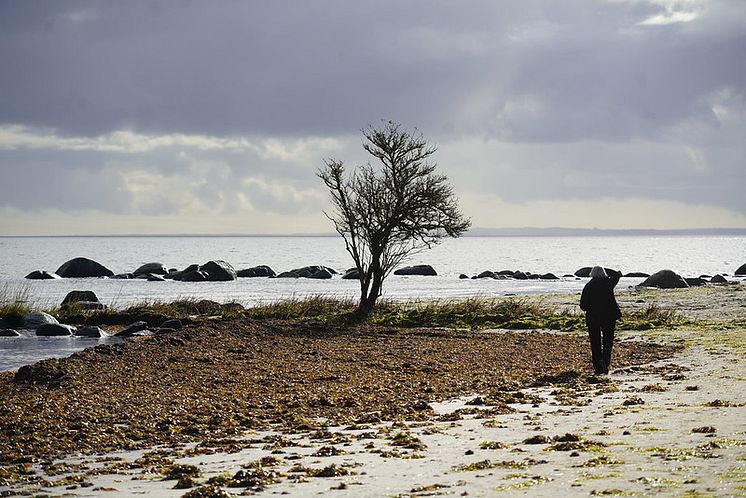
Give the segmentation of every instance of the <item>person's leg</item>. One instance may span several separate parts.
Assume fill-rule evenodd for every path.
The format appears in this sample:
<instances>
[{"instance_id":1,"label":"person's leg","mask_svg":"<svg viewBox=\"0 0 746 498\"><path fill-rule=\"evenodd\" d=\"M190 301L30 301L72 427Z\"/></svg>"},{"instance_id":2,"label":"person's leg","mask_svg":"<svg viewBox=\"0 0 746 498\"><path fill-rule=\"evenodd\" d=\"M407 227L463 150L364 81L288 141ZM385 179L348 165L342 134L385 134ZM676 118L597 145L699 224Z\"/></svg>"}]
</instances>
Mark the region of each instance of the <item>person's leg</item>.
<instances>
[{"instance_id":1,"label":"person's leg","mask_svg":"<svg viewBox=\"0 0 746 498\"><path fill-rule=\"evenodd\" d=\"M615 329L615 321L609 321L603 325L603 346L602 351L603 358L602 362L604 367L605 372L603 373L608 373L611 360Z\"/></svg>"},{"instance_id":2,"label":"person's leg","mask_svg":"<svg viewBox=\"0 0 746 498\"><path fill-rule=\"evenodd\" d=\"M586 318L586 321L588 329L592 356L592 361L595 373L602 373L604 368L602 350L601 324L596 320Z\"/></svg>"}]
</instances>

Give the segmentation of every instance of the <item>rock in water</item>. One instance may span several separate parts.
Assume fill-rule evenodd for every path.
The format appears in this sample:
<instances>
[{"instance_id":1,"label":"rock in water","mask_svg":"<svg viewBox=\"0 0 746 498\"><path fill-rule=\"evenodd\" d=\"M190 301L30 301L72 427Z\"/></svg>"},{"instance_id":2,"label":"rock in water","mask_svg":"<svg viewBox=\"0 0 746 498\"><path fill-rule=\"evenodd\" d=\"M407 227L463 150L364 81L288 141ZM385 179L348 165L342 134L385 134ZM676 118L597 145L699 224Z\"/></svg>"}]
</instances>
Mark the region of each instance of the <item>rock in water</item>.
<instances>
[{"instance_id":1,"label":"rock in water","mask_svg":"<svg viewBox=\"0 0 746 498\"><path fill-rule=\"evenodd\" d=\"M742 276L746 275L746 263L742 265L735 271L735 275L738 276Z\"/></svg>"},{"instance_id":2,"label":"rock in water","mask_svg":"<svg viewBox=\"0 0 746 498\"><path fill-rule=\"evenodd\" d=\"M727 284L728 282L726 278L722 275L715 275L710 279L710 283L715 284Z\"/></svg>"},{"instance_id":3,"label":"rock in water","mask_svg":"<svg viewBox=\"0 0 746 498\"><path fill-rule=\"evenodd\" d=\"M23 328L36 330L43 325L48 324L59 324L58 320L54 317L44 312L38 311L33 311L23 316Z\"/></svg>"},{"instance_id":4,"label":"rock in water","mask_svg":"<svg viewBox=\"0 0 746 498\"><path fill-rule=\"evenodd\" d=\"M237 272L237 277L247 278L260 277L272 277L277 276L275 272L271 267L264 265L260 265L258 266L241 270Z\"/></svg>"},{"instance_id":5,"label":"rock in water","mask_svg":"<svg viewBox=\"0 0 746 498\"><path fill-rule=\"evenodd\" d=\"M110 277L114 275L112 271L100 264L87 258L79 257L65 262L55 273L64 278L76 278L99 277Z\"/></svg>"},{"instance_id":6,"label":"rock in water","mask_svg":"<svg viewBox=\"0 0 746 498\"><path fill-rule=\"evenodd\" d=\"M220 260L213 260L206 263L200 267L201 271L207 273L207 281L227 281L236 280L237 276L235 269L227 262Z\"/></svg>"},{"instance_id":7,"label":"rock in water","mask_svg":"<svg viewBox=\"0 0 746 498\"><path fill-rule=\"evenodd\" d=\"M55 273L52 273L45 270L36 270L26 275L26 279L42 280L49 279L59 279L63 277L61 277Z\"/></svg>"},{"instance_id":8,"label":"rock in water","mask_svg":"<svg viewBox=\"0 0 746 498\"><path fill-rule=\"evenodd\" d=\"M161 263L155 262L151 263L148 263L141 266L133 273L137 275L140 274L148 274L165 275L169 272L166 266Z\"/></svg>"},{"instance_id":9,"label":"rock in water","mask_svg":"<svg viewBox=\"0 0 746 498\"><path fill-rule=\"evenodd\" d=\"M69 292L63 300L60 306L64 306L69 304L83 301L84 302L99 302L99 300L93 291L74 290Z\"/></svg>"},{"instance_id":10,"label":"rock in water","mask_svg":"<svg viewBox=\"0 0 746 498\"><path fill-rule=\"evenodd\" d=\"M428 265L415 265L398 269L393 273L396 275L409 275L432 276L436 276L437 273L432 266Z\"/></svg>"},{"instance_id":11,"label":"rock in water","mask_svg":"<svg viewBox=\"0 0 746 498\"><path fill-rule=\"evenodd\" d=\"M684 278L671 270L666 269L655 273L646 279L640 284L637 286L646 287L655 287L664 289L677 288L687 288L689 285Z\"/></svg>"},{"instance_id":12,"label":"rock in water","mask_svg":"<svg viewBox=\"0 0 746 498\"><path fill-rule=\"evenodd\" d=\"M94 338L105 337L106 333L98 326L85 326L78 329L73 335L80 337L89 337Z\"/></svg>"},{"instance_id":13,"label":"rock in water","mask_svg":"<svg viewBox=\"0 0 746 498\"><path fill-rule=\"evenodd\" d=\"M73 326L61 324L44 324L39 327L36 331L36 336L69 336L74 335L74 333L77 329Z\"/></svg>"},{"instance_id":14,"label":"rock in water","mask_svg":"<svg viewBox=\"0 0 746 498\"><path fill-rule=\"evenodd\" d=\"M360 278L360 274L357 268L355 267L356 268L351 268L345 271L341 278L344 279L350 279L359 280Z\"/></svg>"}]
</instances>

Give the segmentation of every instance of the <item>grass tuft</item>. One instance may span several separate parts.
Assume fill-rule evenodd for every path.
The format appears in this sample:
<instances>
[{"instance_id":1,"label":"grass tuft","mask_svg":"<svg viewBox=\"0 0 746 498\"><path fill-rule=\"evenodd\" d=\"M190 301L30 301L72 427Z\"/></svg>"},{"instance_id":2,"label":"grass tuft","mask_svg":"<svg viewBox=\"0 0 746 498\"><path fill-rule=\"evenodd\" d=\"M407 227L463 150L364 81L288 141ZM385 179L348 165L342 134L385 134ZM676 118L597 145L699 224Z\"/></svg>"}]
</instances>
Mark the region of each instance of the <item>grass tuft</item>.
<instances>
[{"instance_id":1,"label":"grass tuft","mask_svg":"<svg viewBox=\"0 0 746 498\"><path fill-rule=\"evenodd\" d=\"M14 327L20 327L23 322L23 316L32 311L32 307L30 303L30 287L26 285L18 286L12 286L6 283L0 290L0 318L3 318L7 326Z\"/></svg>"}]
</instances>

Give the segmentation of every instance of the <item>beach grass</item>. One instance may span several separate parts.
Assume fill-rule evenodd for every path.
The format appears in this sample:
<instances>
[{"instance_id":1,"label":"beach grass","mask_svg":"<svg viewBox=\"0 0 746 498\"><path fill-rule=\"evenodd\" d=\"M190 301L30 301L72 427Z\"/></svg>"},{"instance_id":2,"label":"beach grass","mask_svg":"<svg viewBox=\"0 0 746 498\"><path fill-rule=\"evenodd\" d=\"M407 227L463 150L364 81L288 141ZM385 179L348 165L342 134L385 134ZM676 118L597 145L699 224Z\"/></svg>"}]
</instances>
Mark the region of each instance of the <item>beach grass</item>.
<instances>
[{"instance_id":1,"label":"beach grass","mask_svg":"<svg viewBox=\"0 0 746 498\"><path fill-rule=\"evenodd\" d=\"M23 321L23 316L32 311L33 307L30 303L31 294L29 286L25 285L12 285L6 284L0 288L0 317L2 317L8 326L14 327L22 325Z\"/></svg>"},{"instance_id":2,"label":"beach grass","mask_svg":"<svg viewBox=\"0 0 746 498\"><path fill-rule=\"evenodd\" d=\"M410 328L429 327L478 330L495 328L517 330L534 329L553 330L569 332L586 330L584 313L526 296L511 298L473 298L446 300L399 301L381 300L367 321L375 325ZM321 295L315 295L284 300L245 309L239 302L219 303L194 297L183 297L170 302L158 301L146 301L123 308L111 307L95 310L86 310L75 302L46 310L60 320L71 323L106 324L121 324L135 320L156 321L171 318L190 318L210 316L227 319L244 318L259 320L282 320L313 321L333 325L349 325L358 322L357 303L351 299L342 299ZM653 303L643 308L625 309L622 318L617 324L618 330L645 330L680 327L691 323L678 312L663 308ZM13 324L30 310L28 288L0 289L0 317Z\"/></svg>"}]
</instances>

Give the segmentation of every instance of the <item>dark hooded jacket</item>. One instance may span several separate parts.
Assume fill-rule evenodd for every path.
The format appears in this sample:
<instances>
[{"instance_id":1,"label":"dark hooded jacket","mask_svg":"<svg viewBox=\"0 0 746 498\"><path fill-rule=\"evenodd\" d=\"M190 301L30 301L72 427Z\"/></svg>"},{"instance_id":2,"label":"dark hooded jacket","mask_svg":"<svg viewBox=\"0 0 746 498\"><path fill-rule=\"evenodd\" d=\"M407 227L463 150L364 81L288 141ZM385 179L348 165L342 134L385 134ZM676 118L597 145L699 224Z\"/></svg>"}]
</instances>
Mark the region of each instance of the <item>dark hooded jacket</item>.
<instances>
[{"instance_id":1,"label":"dark hooded jacket","mask_svg":"<svg viewBox=\"0 0 746 498\"><path fill-rule=\"evenodd\" d=\"M586 312L587 320L592 321L605 322L618 320L621 316L621 311L616 301L613 290L621 277L621 273L616 271L607 269L608 278L592 278L585 286L581 295L580 306L582 310Z\"/></svg>"}]
</instances>

